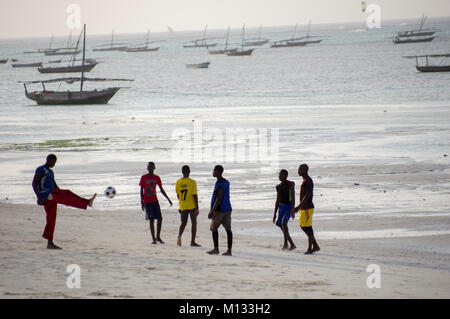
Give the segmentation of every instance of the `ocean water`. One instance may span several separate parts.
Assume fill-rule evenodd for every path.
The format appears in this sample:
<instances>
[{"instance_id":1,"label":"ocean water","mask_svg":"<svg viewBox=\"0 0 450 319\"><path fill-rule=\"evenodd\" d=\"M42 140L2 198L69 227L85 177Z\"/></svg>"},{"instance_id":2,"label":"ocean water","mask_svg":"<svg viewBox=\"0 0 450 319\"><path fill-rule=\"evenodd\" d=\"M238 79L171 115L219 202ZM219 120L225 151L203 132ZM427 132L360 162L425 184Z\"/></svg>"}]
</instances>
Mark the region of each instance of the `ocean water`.
<instances>
[{"instance_id":1,"label":"ocean water","mask_svg":"<svg viewBox=\"0 0 450 319\"><path fill-rule=\"evenodd\" d=\"M243 209L272 210L278 168L288 168L293 179L299 184L296 168L300 162L307 161L315 172L318 204L331 211L339 206L348 211L373 210L384 205L387 198L396 201L398 209L431 207L436 211L445 210L450 182L446 176L449 172L448 158L443 154L450 154L450 73L423 74L415 70L415 60L401 57L409 55L448 53L450 48L450 18L429 18L426 26L441 29L433 42L395 45L390 40L396 32L417 27L417 20L385 21L381 29L366 30L364 24L312 25L311 34L325 37L322 43L302 47L284 48L256 47L251 57L233 57L208 54L205 48L188 49L181 47L184 42L198 38L201 32L151 33L152 40L165 40L154 44L162 47L156 53L92 52L94 46L109 42L109 36L90 35L87 29L87 57L102 61L85 76L135 79L129 83L112 83L127 86L119 91L107 105L57 106L39 106L25 97L23 87L18 81L52 78L56 75L42 75L34 68L13 69L9 63L0 65L0 200L19 203L33 203L35 199L30 185L35 167L43 163L48 152L56 153L59 159L55 171L58 184L86 196L112 185L118 189L118 196L112 200L100 196L96 207L100 209L139 208L138 184L140 175L145 173L146 162L153 160L174 202L173 184L179 176L180 162L190 163L201 190L200 199L203 206L208 206L210 193L214 181L210 175L214 163L223 163L223 156L213 152L211 158L200 160L174 158L172 151L176 142L173 137L177 129L185 129L194 140L195 125L201 125L206 132L201 147L203 152L211 148L212 128L224 137L227 129L251 129L259 135L265 129L278 129L277 160L261 157L253 161L245 157L231 161L225 170L233 184L234 207ZM48 47L49 38L0 40L0 58L17 58L21 63L46 61L50 58L40 54L23 54L24 51ZM274 41L291 37L293 26L263 28L263 36ZM144 34L115 35L116 42L138 42L145 38ZM185 64L210 61L209 69L186 69ZM240 27L232 30L230 42L240 43ZM422 183L422 173L433 171L439 175ZM386 174L406 181L402 184L394 184L392 179L382 179ZM208 31L208 36L223 36L225 29ZM342 195L349 191L361 200L356 202ZM68 85L57 83L47 89L68 89ZM54 46L65 45L66 38L55 38ZM102 87L107 84L87 83L85 89ZM381 165L385 167L368 175L364 172ZM436 64L448 64L449 58L438 58ZM418 202L417 193L428 199L428 203ZM411 178L411 169L418 170L417 178ZM304 25L298 32L299 37L307 31ZM354 188L362 179L366 183L358 189ZM247 34L254 35L257 29L249 28ZM168 207L162 197L163 209Z\"/></svg>"}]
</instances>

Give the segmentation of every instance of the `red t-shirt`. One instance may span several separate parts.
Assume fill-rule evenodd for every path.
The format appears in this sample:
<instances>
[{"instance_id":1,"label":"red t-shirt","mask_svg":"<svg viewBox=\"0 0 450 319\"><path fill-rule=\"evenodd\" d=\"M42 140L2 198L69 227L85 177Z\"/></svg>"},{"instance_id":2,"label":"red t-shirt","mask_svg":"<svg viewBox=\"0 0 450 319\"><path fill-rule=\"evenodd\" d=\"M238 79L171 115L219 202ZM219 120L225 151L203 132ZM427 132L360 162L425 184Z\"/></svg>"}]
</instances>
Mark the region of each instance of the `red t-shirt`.
<instances>
[{"instance_id":1,"label":"red t-shirt","mask_svg":"<svg viewBox=\"0 0 450 319\"><path fill-rule=\"evenodd\" d=\"M141 177L141 179L139 184L143 189L143 199L144 203L153 203L158 201L157 195L156 192L156 187L158 184L161 188L162 186L161 181L159 176L157 175L150 175L146 174Z\"/></svg>"}]
</instances>

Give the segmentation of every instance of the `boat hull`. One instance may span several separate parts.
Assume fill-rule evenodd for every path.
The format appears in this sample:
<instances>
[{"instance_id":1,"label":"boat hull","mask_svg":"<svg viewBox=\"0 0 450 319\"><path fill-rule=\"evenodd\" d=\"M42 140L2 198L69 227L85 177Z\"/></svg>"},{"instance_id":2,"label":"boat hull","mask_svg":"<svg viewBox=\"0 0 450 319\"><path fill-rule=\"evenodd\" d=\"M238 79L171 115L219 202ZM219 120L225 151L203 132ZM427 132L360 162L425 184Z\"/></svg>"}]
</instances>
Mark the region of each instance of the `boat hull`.
<instances>
[{"instance_id":1,"label":"boat hull","mask_svg":"<svg viewBox=\"0 0 450 319\"><path fill-rule=\"evenodd\" d=\"M50 91L26 92L26 97L36 102L40 105L74 105L97 104L107 104L109 100L113 97L120 88L114 87L100 90L84 91Z\"/></svg>"},{"instance_id":2,"label":"boat hull","mask_svg":"<svg viewBox=\"0 0 450 319\"><path fill-rule=\"evenodd\" d=\"M238 50L231 52L227 52L226 55L231 56L247 56L251 55L254 49L250 49L248 50Z\"/></svg>"},{"instance_id":3,"label":"boat hull","mask_svg":"<svg viewBox=\"0 0 450 319\"><path fill-rule=\"evenodd\" d=\"M69 50L65 51L59 50L48 50L50 51L45 51L45 55L48 56L68 55L75 55L80 53L82 51L80 50Z\"/></svg>"},{"instance_id":4,"label":"boat hull","mask_svg":"<svg viewBox=\"0 0 450 319\"><path fill-rule=\"evenodd\" d=\"M430 42L436 37L430 37L426 38L420 38L416 39L406 38L394 38L393 41L394 44L400 44L411 43L426 42Z\"/></svg>"},{"instance_id":5,"label":"boat hull","mask_svg":"<svg viewBox=\"0 0 450 319\"><path fill-rule=\"evenodd\" d=\"M201 69L208 68L210 63L211 62L203 62L205 63L192 64L188 64L187 63L186 68L193 69Z\"/></svg>"},{"instance_id":6,"label":"boat hull","mask_svg":"<svg viewBox=\"0 0 450 319\"><path fill-rule=\"evenodd\" d=\"M128 48L125 50L123 51L131 53L142 52L151 52L158 51L160 47L157 47L153 48Z\"/></svg>"},{"instance_id":7,"label":"boat hull","mask_svg":"<svg viewBox=\"0 0 450 319\"><path fill-rule=\"evenodd\" d=\"M450 65L445 65L447 66L416 66L416 69L421 72L450 72Z\"/></svg>"},{"instance_id":8,"label":"boat hull","mask_svg":"<svg viewBox=\"0 0 450 319\"><path fill-rule=\"evenodd\" d=\"M42 63L40 62L38 63L30 63L22 64L24 63L20 64L21 63L15 64L10 65L14 68L31 67L41 67L42 65Z\"/></svg>"},{"instance_id":9,"label":"boat hull","mask_svg":"<svg viewBox=\"0 0 450 319\"><path fill-rule=\"evenodd\" d=\"M85 71L83 72L88 72L93 69L96 65L98 63L92 63L88 64L83 65L85 66L79 65L75 66L55 67L49 67L45 68L43 67L39 67L38 70L41 73L63 73L80 72Z\"/></svg>"},{"instance_id":10,"label":"boat hull","mask_svg":"<svg viewBox=\"0 0 450 319\"><path fill-rule=\"evenodd\" d=\"M208 53L211 54L226 54L228 52L233 52L237 50L238 49L223 49L221 50L208 50Z\"/></svg>"}]
</instances>

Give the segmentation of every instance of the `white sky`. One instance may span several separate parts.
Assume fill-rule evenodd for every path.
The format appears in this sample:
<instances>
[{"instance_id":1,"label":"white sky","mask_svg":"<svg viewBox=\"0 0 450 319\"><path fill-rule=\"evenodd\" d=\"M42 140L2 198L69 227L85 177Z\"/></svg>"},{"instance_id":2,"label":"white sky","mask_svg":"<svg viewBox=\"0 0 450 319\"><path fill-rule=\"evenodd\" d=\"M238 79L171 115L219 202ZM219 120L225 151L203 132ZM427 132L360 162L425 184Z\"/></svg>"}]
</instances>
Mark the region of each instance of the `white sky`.
<instances>
[{"instance_id":1,"label":"white sky","mask_svg":"<svg viewBox=\"0 0 450 319\"><path fill-rule=\"evenodd\" d=\"M78 4L81 9L81 24L86 23L90 34L110 34L112 29L117 33L144 33L149 27L153 32L166 31L168 25L176 31L187 30L202 30L207 23L209 29L226 28L228 24L236 28L245 23L247 27L284 25L305 24L311 19L313 24L357 22L365 23L368 14L361 11L361 0L167 0L0 0L0 38L47 37L53 34L57 36L66 36L70 31L66 22L69 15L66 11L70 4ZM381 8L381 20L416 18L418 22L423 12L429 17L450 16L450 0L366 0L367 5L378 4Z\"/></svg>"}]
</instances>

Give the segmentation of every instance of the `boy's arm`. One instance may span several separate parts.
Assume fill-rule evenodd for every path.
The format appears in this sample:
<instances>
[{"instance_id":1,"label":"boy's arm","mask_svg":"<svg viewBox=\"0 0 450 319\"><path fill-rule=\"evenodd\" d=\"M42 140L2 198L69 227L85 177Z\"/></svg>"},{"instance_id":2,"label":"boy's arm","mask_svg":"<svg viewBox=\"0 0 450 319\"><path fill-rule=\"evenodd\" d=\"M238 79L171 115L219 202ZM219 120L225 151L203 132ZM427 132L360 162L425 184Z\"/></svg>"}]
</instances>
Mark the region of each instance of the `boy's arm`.
<instances>
[{"instance_id":1,"label":"boy's arm","mask_svg":"<svg viewBox=\"0 0 450 319\"><path fill-rule=\"evenodd\" d=\"M291 182L292 198L292 207L295 207L295 182Z\"/></svg>"},{"instance_id":2,"label":"boy's arm","mask_svg":"<svg viewBox=\"0 0 450 319\"><path fill-rule=\"evenodd\" d=\"M275 223L276 218L276 214L279 207L279 194L277 190L277 196L275 204L273 219L273 223Z\"/></svg>"},{"instance_id":3,"label":"boy's arm","mask_svg":"<svg viewBox=\"0 0 450 319\"><path fill-rule=\"evenodd\" d=\"M199 213L198 197L197 195L193 195L194 200L196 208L195 209L195 214L198 215Z\"/></svg>"},{"instance_id":4,"label":"boy's arm","mask_svg":"<svg viewBox=\"0 0 450 319\"><path fill-rule=\"evenodd\" d=\"M159 187L162 194L169 202L170 206L172 206L172 202L164 190L162 186L163 185L158 184Z\"/></svg>"},{"instance_id":5,"label":"boy's arm","mask_svg":"<svg viewBox=\"0 0 450 319\"><path fill-rule=\"evenodd\" d=\"M44 204L41 199L38 190L38 184L41 178L41 174L37 172L36 172L33 179L32 184L33 189L37 197L37 201L38 205L42 205Z\"/></svg>"},{"instance_id":6,"label":"boy's arm","mask_svg":"<svg viewBox=\"0 0 450 319\"><path fill-rule=\"evenodd\" d=\"M140 193L141 203L141 207L143 211L145 210L143 196L144 196L143 192L143 188L144 187L140 186Z\"/></svg>"},{"instance_id":7,"label":"boy's arm","mask_svg":"<svg viewBox=\"0 0 450 319\"><path fill-rule=\"evenodd\" d=\"M208 218L211 218L213 213L214 212L218 209L222 200L223 195L223 191L221 187L220 186L217 190L217 194L215 202L213 206L208 215Z\"/></svg>"}]
</instances>

